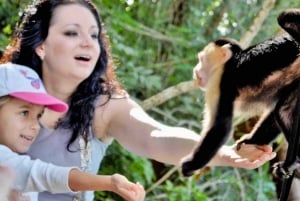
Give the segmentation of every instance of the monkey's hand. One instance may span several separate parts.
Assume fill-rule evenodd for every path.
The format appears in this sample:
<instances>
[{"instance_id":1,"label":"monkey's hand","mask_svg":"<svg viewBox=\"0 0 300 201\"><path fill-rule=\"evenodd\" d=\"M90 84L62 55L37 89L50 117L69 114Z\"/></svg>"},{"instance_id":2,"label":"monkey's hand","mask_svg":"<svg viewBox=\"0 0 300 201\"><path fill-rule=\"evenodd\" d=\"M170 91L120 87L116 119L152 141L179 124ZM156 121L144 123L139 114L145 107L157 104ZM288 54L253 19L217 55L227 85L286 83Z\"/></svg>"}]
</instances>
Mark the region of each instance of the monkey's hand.
<instances>
[{"instance_id":1,"label":"monkey's hand","mask_svg":"<svg viewBox=\"0 0 300 201\"><path fill-rule=\"evenodd\" d=\"M183 176L188 177L192 176L195 172L197 169L194 168L197 167L197 163L196 165L193 158L191 155L189 155L187 156L186 157L182 159L181 166L181 171L183 175Z\"/></svg>"},{"instance_id":2,"label":"monkey's hand","mask_svg":"<svg viewBox=\"0 0 300 201\"><path fill-rule=\"evenodd\" d=\"M255 144L251 142L251 139L252 135L250 134L246 134L244 135L239 139L236 141L236 149L239 150L241 149L242 144Z\"/></svg>"},{"instance_id":3,"label":"monkey's hand","mask_svg":"<svg viewBox=\"0 0 300 201\"><path fill-rule=\"evenodd\" d=\"M187 161L183 163L182 166L182 172L183 176L188 177L193 175L195 171L196 170L192 170L191 166L192 162L188 161Z\"/></svg>"}]
</instances>

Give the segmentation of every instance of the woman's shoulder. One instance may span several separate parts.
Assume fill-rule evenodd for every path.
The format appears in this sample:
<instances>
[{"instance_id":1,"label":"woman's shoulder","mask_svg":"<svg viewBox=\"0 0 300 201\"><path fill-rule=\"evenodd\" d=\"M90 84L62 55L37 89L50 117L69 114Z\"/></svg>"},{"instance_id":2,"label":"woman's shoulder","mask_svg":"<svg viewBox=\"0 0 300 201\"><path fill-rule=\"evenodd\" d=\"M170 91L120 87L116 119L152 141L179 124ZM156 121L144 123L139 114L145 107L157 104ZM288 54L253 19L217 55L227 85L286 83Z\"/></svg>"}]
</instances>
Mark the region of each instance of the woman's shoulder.
<instances>
[{"instance_id":1,"label":"woman's shoulder","mask_svg":"<svg viewBox=\"0 0 300 201\"><path fill-rule=\"evenodd\" d=\"M130 117L130 113L134 107L135 108L141 107L126 93L122 94L118 93L119 94L114 94L110 96L102 96L98 102L98 106L96 107L94 119L94 126L95 134L99 137L97 138L102 138L103 136L110 135L109 131L111 131L113 127L117 127L122 125L127 122L127 121Z\"/></svg>"},{"instance_id":2,"label":"woman's shoulder","mask_svg":"<svg viewBox=\"0 0 300 201\"><path fill-rule=\"evenodd\" d=\"M109 94L102 94L99 98L96 105L98 107L100 107L110 103L112 101L110 100L126 99L130 97L128 93L124 90L116 92L115 92L111 94L107 95Z\"/></svg>"},{"instance_id":3,"label":"woman's shoulder","mask_svg":"<svg viewBox=\"0 0 300 201\"><path fill-rule=\"evenodd\" d=\"M140 108L139 104L125 91L122 93L116 93L109 95L102 95L99 100L97 106L96 111L103 112L110 114L114 116L116 112L117 113L120 114L121 111L124 111L126 114L130 109L138 107Z\"/></svg>"}]
</instances>

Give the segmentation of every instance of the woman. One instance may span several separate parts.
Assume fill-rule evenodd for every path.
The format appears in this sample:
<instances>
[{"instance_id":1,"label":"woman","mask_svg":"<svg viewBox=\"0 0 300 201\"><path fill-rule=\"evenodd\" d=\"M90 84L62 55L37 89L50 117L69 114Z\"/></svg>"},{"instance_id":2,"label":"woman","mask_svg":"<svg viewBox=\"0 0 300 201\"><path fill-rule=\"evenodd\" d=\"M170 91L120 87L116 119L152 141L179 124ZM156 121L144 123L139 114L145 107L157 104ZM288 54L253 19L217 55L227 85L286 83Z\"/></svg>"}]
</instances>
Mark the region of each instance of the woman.
<instances>
[{"instance_id":1,"label":"woman","mask_svg":"<svg viewBox=\"0 0 300 201\"><path fill-rule=\"evenodd\" d=\"M122 90L114 76L109 46L101 26L101 20L95 6L88 0L45 0L36 2L27 8L17 29L16 37L4 54L2 61L10 61L32 67L42 78L48 93L68 103L70 108L67 114L63 115L47 110L41 119L41 131L38 138L28 153L34 158L38 158L58 165L77 166L86 171L96 174L108 146L114 138L125 148L135 154L169 164L179 165L181 158L189 153L200 139L198 134L183 128L166 126L156 121L150 117ZM244 145L237 155L233 147L223 147L209 165L230 166L247 168L251 169L259 166L274 157L271 146L264 146ZM59 201L71 200L82 195L39 193L39 199L43 201L54 200ZM88 201L93 200L93 192L84 192L82 196Z\"/></svg>"}]
</instances>

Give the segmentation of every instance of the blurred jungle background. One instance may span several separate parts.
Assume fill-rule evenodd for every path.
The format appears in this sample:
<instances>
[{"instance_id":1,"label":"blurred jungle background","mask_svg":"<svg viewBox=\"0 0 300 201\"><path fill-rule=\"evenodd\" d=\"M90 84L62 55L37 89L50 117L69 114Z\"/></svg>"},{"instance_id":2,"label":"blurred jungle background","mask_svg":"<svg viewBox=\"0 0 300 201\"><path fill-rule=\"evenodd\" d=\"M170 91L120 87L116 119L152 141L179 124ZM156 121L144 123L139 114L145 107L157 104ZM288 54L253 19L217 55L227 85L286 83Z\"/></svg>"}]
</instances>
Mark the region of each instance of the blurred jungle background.
<instances>
[{"instance_id":1,"label":"blurred jungle background","mask_svg":"<svg viewBox=\"0 0 300 201\"><path fill-rule=\"evenodd\" d=\"M245 47L275 36L281 32L276 20L278 13L285 9L300 7L300 1L295 0L157 0L93 0L99 9L106 29L110 37L117 74L124 87L144 108L153 117L166 124L187 127L200 133L201 129L203 102L203 93L192 84L192 69L196 63L196 54L209 42L219 37L227 36L237 39ZM277 181L270 175L272 162L254 170L249 170L221 167L207 168L190 178L183 178L178 168L142 158L129 153L114 142L108 151L105 159L98 173L107 174L118 172L127 176L130 180L142 183L147 191L147 200L152 201L267 201L277 200ZM13 29L22 9L29 0L0 0L0 50L3 51L10 39ZM244 121L237 118L236 123L235 137L237 138L251 129L255 119ZM103 201L122 200L115 195L105 192L96 192L96 201ZM280 155L285 152L286 145L281 137L273 145ZM299 189L296 182L292 189L293 199L300 200ZM233 140L227 143L232 144Z\"/></svg>"}]
</instances>

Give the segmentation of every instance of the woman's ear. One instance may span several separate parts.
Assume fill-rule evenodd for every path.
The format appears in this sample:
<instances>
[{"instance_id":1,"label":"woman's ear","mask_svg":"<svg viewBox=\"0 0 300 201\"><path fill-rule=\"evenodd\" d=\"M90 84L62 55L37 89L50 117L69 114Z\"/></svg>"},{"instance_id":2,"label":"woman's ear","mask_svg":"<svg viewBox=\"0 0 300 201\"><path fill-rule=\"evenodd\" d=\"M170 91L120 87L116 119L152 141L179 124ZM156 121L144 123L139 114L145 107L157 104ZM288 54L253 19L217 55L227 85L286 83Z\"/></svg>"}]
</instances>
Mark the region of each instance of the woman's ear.
<instances>
[{"instance_id":1,"label":"woman's ear","mask_svg":"<svg viewBox=\"0 0 300 201\"><path fill-rule=\"evenodd\" d=\"M37 55L38 55L41 60L43 60L45 56L44 45L42 44L36 48L35 51Z\"/></svg>"}]
</instances>

